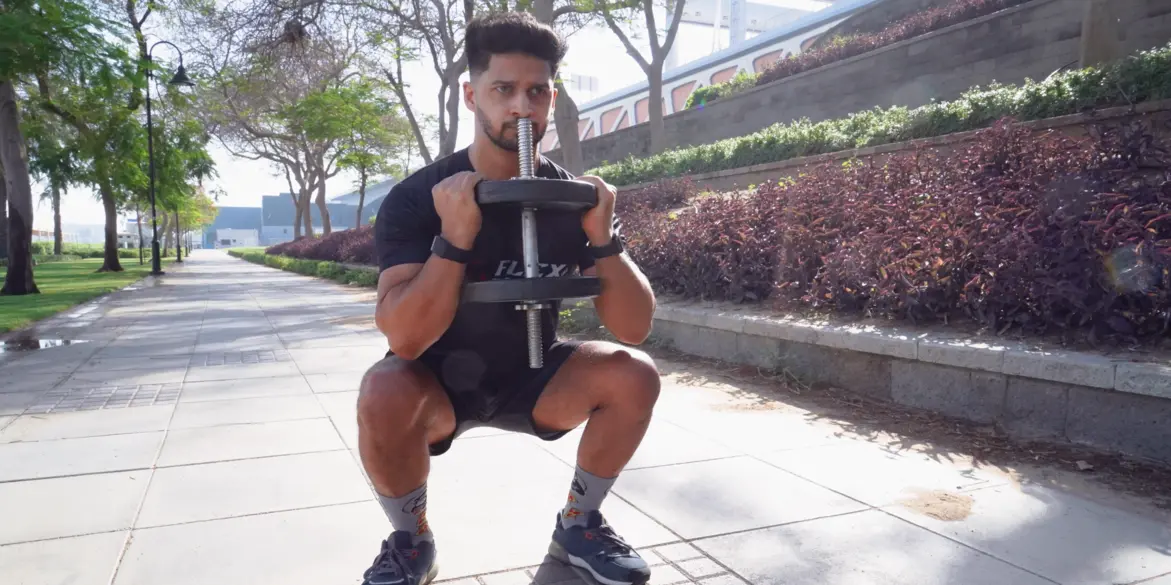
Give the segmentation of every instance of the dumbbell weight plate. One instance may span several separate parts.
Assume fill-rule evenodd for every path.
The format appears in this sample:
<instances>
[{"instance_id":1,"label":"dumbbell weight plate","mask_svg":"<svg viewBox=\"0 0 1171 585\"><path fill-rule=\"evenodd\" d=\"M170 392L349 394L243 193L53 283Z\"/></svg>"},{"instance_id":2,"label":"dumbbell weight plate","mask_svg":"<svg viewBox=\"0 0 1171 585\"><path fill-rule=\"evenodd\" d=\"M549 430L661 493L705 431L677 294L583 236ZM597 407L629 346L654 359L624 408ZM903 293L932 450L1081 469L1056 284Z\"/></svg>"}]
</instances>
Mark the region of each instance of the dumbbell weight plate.
<instances>
[{"instance_id":1,"label":"dumbbell weight plate","mask_svg":"<svg viewBox=\"0 0 1171 585\"><path fill-rule=\"evenodd\" d=\"M569 298L582 298L595 297L601 293L600 280L596 277L557 277L553 278L507 279L473 282L464 284L462 302L479 303L558 300Z\"/></svg>"},{"instance_id":2,"label":"dumbbell weight plate","mask_svg":"<svg viewBox=\"0 0 1171 585\"><path fill-rule=\"evenodd\" d=\"M594 185L585 181L536 178L491 181L485 180L478 183L475 189L477 203L481 205L510 205L540 209L548 209L570 211L584 211L597 205L597 193Z\"/></svg>"}]
</instances>

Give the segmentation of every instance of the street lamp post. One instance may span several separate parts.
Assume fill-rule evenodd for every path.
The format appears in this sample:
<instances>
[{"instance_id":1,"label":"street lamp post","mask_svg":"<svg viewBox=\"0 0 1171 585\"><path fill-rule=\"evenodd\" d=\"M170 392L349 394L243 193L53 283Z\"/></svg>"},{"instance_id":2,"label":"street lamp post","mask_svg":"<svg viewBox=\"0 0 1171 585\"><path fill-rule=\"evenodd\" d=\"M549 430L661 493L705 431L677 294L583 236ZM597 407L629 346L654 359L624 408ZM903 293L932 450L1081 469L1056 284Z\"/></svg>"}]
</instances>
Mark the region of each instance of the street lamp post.
<instances>
[{"instance_id":1,"label":"street lamp post","mask_svg":"<svg viewBox=\"0 0 1171 585\"><path fill-rule=\"evenodd\" d=\"M179 55L179 65L175 75L167 84L177 86L193 86L194 84L188 77L184 68L181 50L171 42L159 40L152 45L146 57L148 64L147 70L146 101L148 140L149 177L149 192L151 203L152 235L152 275L160 275L164 274L161 268L161 255L157 225L157 212L155 192L155 169L153 153L153 124L150 91L150 81L153 76L153 67L151 66L153 49L160 44L167 44L176 50Z\"/></svg>"}]
</instances>

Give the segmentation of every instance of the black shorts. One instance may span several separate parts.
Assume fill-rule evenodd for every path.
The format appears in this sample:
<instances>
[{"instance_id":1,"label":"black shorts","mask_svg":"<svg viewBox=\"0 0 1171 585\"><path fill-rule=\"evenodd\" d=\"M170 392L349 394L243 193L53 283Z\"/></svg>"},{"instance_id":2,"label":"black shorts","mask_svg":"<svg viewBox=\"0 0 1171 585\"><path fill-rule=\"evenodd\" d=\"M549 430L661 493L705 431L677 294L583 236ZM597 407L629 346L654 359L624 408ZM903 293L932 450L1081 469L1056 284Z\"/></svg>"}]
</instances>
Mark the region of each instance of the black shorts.
<instances>
[{"instance_id":1,"label":"black shorts","mask_svg":"<svg viewBox=\"0 0 1171 585\"><path fill-rule=\"evenodd\" d=\"M467 431L481 426L532 435L548 441L557 440L570 431L538 428L533 418L533 409L549 381L580 345L580 341L571 340L554 342L546 353L540 369L519 368L514 372L482 381L470 366L466 366L458 358L422 356L415 360L432 372L452 404L457 425L452 435L430 446L431 456L441 455L449 450L454 440Z\"/></svg>"}]
</instances>

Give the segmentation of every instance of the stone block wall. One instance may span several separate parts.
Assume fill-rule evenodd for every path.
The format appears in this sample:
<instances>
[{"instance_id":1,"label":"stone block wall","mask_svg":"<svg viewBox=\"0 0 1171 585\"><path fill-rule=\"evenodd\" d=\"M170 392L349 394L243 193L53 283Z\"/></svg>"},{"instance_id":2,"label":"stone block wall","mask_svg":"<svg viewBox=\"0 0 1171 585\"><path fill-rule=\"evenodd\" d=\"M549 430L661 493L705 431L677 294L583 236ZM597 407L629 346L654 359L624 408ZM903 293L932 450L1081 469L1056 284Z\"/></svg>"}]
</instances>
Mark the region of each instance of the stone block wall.
<instances>
[{"instance_id":1,"label":"stone block wall","mask_svg":"<svg viewBox=\"0 0 1171 585\"><path fill-rule=\"evenodd\" d=\"M686 110L664 118L667 148L702 144L755 132L773 124L807 118L816 122L868 109L896 105L917 107L935 100L953 99L973 86L998 82L1019 83L1027 78L1042 79L1058 69L1078 64L1085 0L1039 0L816 69L710 103L700 110ZM1171 41L1171 0L1115 0L1114 12L1119 15L1122 47L1127 52L1154 47ZM650 155L648 125L640 124L581 142L586 169L605 162ZM561 160L557 150L546 153L552 160Z\"/></svg>"}]
</instances>

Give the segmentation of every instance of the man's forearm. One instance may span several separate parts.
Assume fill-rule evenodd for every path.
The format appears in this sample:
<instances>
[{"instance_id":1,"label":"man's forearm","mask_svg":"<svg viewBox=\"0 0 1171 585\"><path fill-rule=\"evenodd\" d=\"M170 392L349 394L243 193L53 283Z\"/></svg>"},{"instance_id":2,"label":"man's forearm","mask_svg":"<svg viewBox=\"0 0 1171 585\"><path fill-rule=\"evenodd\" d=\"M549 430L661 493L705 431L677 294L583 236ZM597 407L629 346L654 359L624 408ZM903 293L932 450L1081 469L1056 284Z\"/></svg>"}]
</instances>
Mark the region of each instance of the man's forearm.
<instances>
[{"instance_id":1,"label":"man's forearm","mask_svg":"<svg viewBox=\"0 0 1171 585\"><path fill-rule=\"evenodd\" d=\"M655 307L655 298L648 279L626 254L599 259L595 264L596 275L602 282L602 292L594 301L595 308L603 325L622 342L630 344L640 344L649 336Z\"/></svg>"},{"instance_id":2,"label":"man's forearm","mask_svg":"<svg viewBox=\"0 0 1171 585\"><path fill-rule=\"evenodd\" d=\"M438 339L450 325L458 307L465 269L465 265L432 255L415 276L395 286L380 298L376 310L376 322L388 339L395 354L408 359L414 359Z\"/></svg>"}]
</instances>

